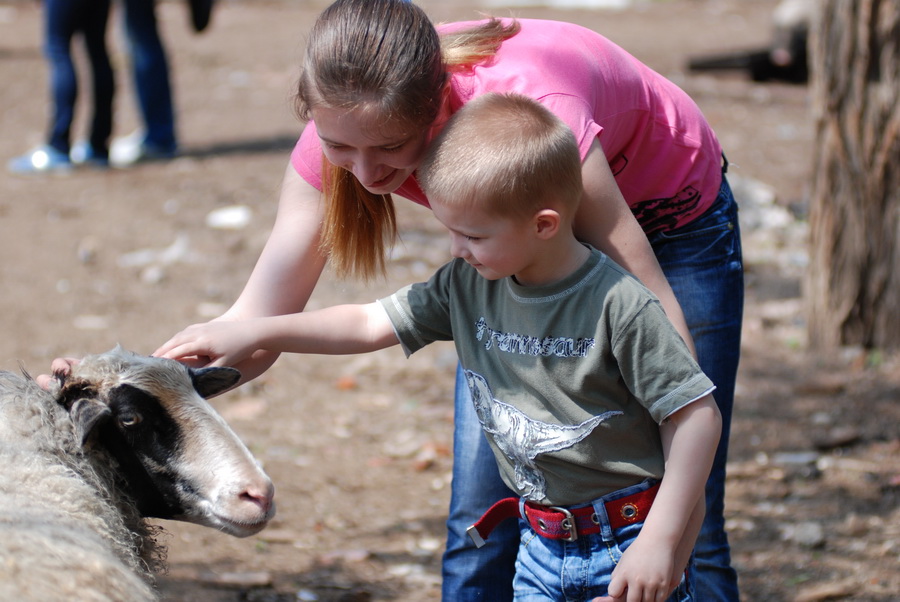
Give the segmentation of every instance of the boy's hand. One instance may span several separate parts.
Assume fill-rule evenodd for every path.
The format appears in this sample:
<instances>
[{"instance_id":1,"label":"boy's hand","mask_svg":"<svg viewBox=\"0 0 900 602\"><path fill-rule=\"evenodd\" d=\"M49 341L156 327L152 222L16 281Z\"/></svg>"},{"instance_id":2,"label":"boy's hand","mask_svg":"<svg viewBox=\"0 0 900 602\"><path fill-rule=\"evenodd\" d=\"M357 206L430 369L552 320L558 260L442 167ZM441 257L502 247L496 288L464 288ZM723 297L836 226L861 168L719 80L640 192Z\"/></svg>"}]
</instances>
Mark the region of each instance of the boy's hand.
<instances>
[{"instance_id":1,"label":"boy's hand","mask_svg":"<svg viewBox=\"0 0 900 602\"><path fill-rule=\"evenodd\" d=\"M672 552L662 545L650 543L650 538L638 537L626 551L613 571L607 597L594 598L594 602L660 602L666 600L681 581L681 573L676 569Z\"/></svg>"},{"instance_id":2,"label":"boy's hand","mask_svg":"<svg viewBox=\"0 0 900 602\"><path fill-rule=\"evenodd\" d=\"M257 348L257 342L253 328L245 321L216 320L209 322L190 326L174 336L155 351L152 355L181 361L194 367L213 366L233 366L250 357Z\"/></svg>"}]
</instances>

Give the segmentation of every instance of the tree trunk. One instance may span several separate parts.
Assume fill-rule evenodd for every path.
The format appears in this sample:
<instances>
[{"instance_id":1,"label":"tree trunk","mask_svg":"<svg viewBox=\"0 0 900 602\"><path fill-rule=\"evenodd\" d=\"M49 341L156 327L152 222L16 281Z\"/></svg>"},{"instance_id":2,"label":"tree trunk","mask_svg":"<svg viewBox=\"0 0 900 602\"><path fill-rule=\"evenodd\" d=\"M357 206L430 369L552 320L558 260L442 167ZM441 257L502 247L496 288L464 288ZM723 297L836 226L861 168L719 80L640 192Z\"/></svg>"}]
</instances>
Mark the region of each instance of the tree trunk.
<instances>
[{"instance_id":1,"label":"tree trunk","mask_svg":"<svg viewBox=\"0 0 900 602\"><path fill-rule=\"evenodd\" d=\"M811 31L810 49L812 98L816 132L810 214L810 263L805 285L810 345L821 349L844 345L884 348L900 348L900 0L821 0Z\"/></svg>"}]
</instances>

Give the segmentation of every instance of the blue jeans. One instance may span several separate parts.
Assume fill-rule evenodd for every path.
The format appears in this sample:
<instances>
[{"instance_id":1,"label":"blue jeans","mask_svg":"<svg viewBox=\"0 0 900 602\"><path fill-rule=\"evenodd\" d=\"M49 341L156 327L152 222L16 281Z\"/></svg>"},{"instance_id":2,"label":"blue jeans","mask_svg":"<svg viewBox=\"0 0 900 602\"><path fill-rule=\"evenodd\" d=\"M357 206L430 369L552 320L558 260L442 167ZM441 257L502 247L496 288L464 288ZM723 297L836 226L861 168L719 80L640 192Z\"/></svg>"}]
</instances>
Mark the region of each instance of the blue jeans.
<instances>
[{"instance_id":1,"label":"blue jeans","mask_svg":"<svg viewBox=\"0 0 900 602\"><path fill-rule=\"evenodd\" d=\"M717 387L713 394L722 415L722 433L706 488L706 515L695 549L695 592L698 600L735 602L739 599L736 573L731 566L730 548L724 526L724 495L727 453L730 435L736 376L739 361L744 292L743 268L737 207L724 175L719 200L713 208L689 225L674 231L650 236L650 242L683 310L697 350L699 364Z\"/></svg>"},{"instance_id":2,"label":"blue jeans","mask_svg":"<svg viewBox=\"0 0 900 602\"><path fill-rule=\"evenodd\" d=\"M482 548L477 549L465 531L494 503L502 498L517 496L502 480L493 454L477 417L463 371L458 366L455 385L454 456L450 506L447 524L448 536L442 567L442 598L444 602L504 602L512 600L512 588L519 543L519 530L514 521L508 520L501 523L494 529Z\"/></svg>"},{"instance_id":3,"label":"blue jeans","mask_svg":"<svg viewBox=\"0 0 900 602\"><path fill-rule=\"evenodd\" d=\"M518 602L543 602L561 600L572 602L590 602L594 597L606 596L612 573L624 553L641 532L642 522L615 529L610 526L604 504L606 500L616 499L646 490L656 482L649 480L642 483L619 491L592 502L601 530L599 534L581 535L574 543L549 539L539 536L523 519L518 521L521 542L515 567L516 573L513 583L514 599ZM693 600L690 568L681 583L669 598L667 602L686 602Z\"/></svg>"},{"instance_id":4,"label":"blue jeans","mask_svg":"<svg viewBox=\"0 0 900 602\"><path fill-rule=\"evenodd\" d=\"M112 109L114 93L114 76L107 50L105 38L110 6L110 0L46 0L44 7L45 31L44 51L50 67L50 86L53 108L47 143L62 154L69 155L71 140L71 130L78 91L78 82L71 55L71 43L75 34L79 32L83 35L92 73L93 109L89 139L95 156L102 158L108 154L108 144L112 129Z\"/></svg>"},{"instance_id":5,"label":"blue jeans","mask_svg":"<svg viewBox=\"0 0 900 602\"><path fill-rule=\"evenodd\" d=\"M178 148L175 132L175 120L169 71L167 56L158 31L155 9L155 0L123 0L126 33L132 56L134 82L140 109L145 125L145 137L143 142L155 150L166 152L173 152Z\"/></svg>"},{"instance_id":6,"label":"blue jeans","mask_svg":"<svg viewBox=\"0 0 900 602\"><path fill-rule=\"evenodd\" d=\"M739 354L744 292L742 259L737 207L725 176L716 202L706 213L688 225L673 231L651 234L649 238L662 268L683 310L696 347L700 366L717 386L714 396L723 418L723 431L706 490L707 512L695 550L696 559L694 584L697 601L738 601L737 576L731 566L729 545L723 525L725 467ZM456 382L453 478L446 550L443 561L443 599L448 602L478 600L501 602L512 600L513 561L519 538L518 530L508 520L494 531L484 548L476 549L466 534L466 528L473 523L497 500L514 495L502 482L494 459L476 416L465 381L458 373Z\"/></svg>"}]
</instances>

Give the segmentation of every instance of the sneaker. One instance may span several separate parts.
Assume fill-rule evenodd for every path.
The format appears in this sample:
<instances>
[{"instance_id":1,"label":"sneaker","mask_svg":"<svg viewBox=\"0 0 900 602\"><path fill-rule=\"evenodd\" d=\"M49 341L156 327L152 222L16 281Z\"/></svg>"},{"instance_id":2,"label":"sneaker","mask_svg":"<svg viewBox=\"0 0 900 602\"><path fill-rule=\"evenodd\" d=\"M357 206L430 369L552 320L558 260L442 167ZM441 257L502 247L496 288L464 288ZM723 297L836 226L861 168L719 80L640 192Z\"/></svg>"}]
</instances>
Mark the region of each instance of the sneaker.
<instances>
[{"instance_id":1,"label":"sneaker","mask_svg":"<svg viewBox=\"0 0 900 602\"><path fill-rule=\"evenodd\" d=\"M109 167L109 159L97 153L88 141L78 141L72 147L70 151L70 160L74 165L91 167L97 169L105 169Z\"/></svg>"},{"instance_id":2,"label":"sneaker","mask_svg":"<svg viewBox=\"0 0 900 602\"><path fill-rule=\"evenodd\" d=\"M46 145L36 148L25 155L14 158L8 162L7 167L10 172L16 174L64 173L71 171L72 163L67 155L50 146Z\"/></svg>"},{"instance_id":3,"label":"sneaker","mask_svg":"<svg viewBox=\"0 0 900 602\"><path fill-rule=\"evenodd\" d=\"M146 143L142 132L138 131L124 137L114 139L110 147L109 158L110 164L117 167L125 167L144 162L167 160L174 158L177 154L176 149L167 149Z\"/></svg>"}]
</instances>

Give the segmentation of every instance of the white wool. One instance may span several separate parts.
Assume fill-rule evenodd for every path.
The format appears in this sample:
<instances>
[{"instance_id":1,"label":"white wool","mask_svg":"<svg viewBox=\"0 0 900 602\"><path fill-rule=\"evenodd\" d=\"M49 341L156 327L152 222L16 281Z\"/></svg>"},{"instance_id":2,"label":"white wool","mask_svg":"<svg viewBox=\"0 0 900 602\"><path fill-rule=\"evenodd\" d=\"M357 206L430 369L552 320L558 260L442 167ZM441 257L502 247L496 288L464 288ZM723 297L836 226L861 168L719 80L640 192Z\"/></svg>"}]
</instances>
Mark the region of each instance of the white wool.
<instances>
[{"instance_id":1,"label":"white wool","mask_svg":"<svg viewBox=\"0 0 900 602\"><path fill-rule=\"evenodd\" d=\"M130 502L116 492L111 472L103 468L109 461L103 452L82 450L76 443L72 426L64 409L32 380L2 371L0 375L0 600L32 600L139 601L156 599L149 564L155 565L159 554L149 530Z\"/></svg>"}]
</instances>

